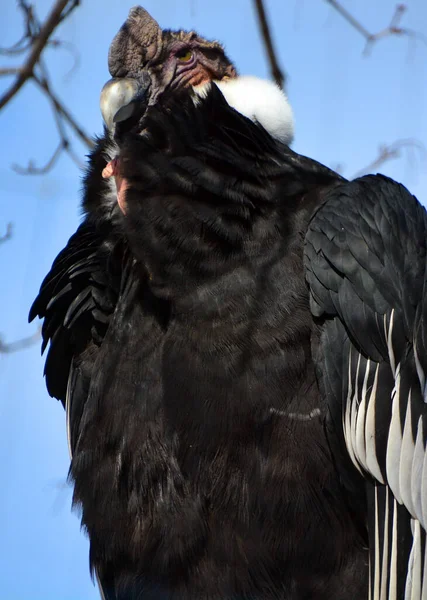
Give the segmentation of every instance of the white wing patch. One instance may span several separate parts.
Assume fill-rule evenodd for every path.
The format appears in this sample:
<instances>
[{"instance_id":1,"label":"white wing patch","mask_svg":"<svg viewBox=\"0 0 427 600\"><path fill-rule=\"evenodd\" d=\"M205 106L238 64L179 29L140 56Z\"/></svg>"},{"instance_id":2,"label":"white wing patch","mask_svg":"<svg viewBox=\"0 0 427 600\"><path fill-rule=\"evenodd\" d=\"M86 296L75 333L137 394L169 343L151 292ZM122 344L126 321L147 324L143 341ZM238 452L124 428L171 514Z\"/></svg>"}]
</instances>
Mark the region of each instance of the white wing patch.
<instances>
[{"instance_id":1,"label":"white wing patch","mask_svg":"<svg viewBox=\"0 0 427 600\"><path fill-rule=\"evenodd\" d=\"M390 421L378 422L379 416L384 413L378 402L386 403L380 377L380 364L364 357L351 345L347 360L347 390L343 408L343 433L349 455L356 468L363 474L370 474L376 481L373 502L374 518L372 538L370 599L375 600L427 600L427 559L425 533L427 518L427 457L425 436L427 427L423 420L425 415L417 416L416 422L414 412L419 391L411 380L412 387L408 387L408 362L405 354L397 356L394 346L395 310L384 317L384 340L386 344L390 369L394 379L394 386L390 394ZM403 565L400 551L402 542L403 521L411 517L412 543L409 536L410 552L409 561ZM417 373L415 385L419 383L424 399L425 376L415 352L412 364ZM388 428L386 435L385 465L381 467L377 449L378 435L384 436L384 427ZM399 505L403 505L409 513L406 517Z\"/></svg>"},{"instance_id":2,"label":"white wing patch","mask_svg":"<svg viewBox=\"0 0 427 600\"><path fill-rule=\"evenodd\" d=\"M387 315L384 315L384 327L386 334L387 344L390 364L394 377L396 373L396 369L395 356L392 341L393 328L395 311L394 312L394 308L391 312L389 326L387 329Z\"/></svg>"},{"instance_id":3,"label":"white wing patch","mask_svg":"<svg viewBox=\"0 0 427 600\"><path fill-rule=\"evenodd\" d=\"M407 565L398 564L399 549L402 542L400 538L398 512L399 506L390 489L386 486L375 485L374 502L375 506L373 540L373 553L371 557L373 569L370 575L370 599L375 600L427 600L427 579L425 571L424 542L425 538L424 531L420 522L415 519L411 519L412 541L409 558ZM404 582L404 595L398 593L399 578L403 575L402 566L406 572ZM385 503L380 498L380 489L385 498ZM380 505L385 509L380 513Z\"/></svg>"},{"instance_id":4,"label":"white wing patch","mask_svg":"<svg viewBox=\"0 0 427 600\"><path fill-rule=\"evenodd\" d=\"M371 361L368 360L367 368L365 374L362 391L362 396L357 414L357 420L355 425L356 429L356 438L355 443L356 455L360 464L362 465L366 464L367 459L366 455L365 432L367 408L367 402L368 384Z\"/></svg>"},{"instance_id":5,"label":"white wing patch","mask_svg":"<svg viewBox=\"0 0 427 600\"><path fill-rule=\"evenodd\" d=\"M414 518L415 517L411 489L411 482L412 464L415 447L412 435L412 417L411 394L411 389L409 392L409 396L406 400L407 404L407 408L403 435L399 466L399 480L400 492L403 503Z\"/></svg>"},{"instance_id":6,"label":"white wing patch","mask_svg":"<svg viewBox=\"0 0 427 600\"><path fill-rule=\"evenodd\" d=\"M400 410L400 400L401 380L400 365L397 366L395 380L395 386L392 395L392 414L386 454L386 468L388 483L395 497L399 503L402 503L399 484L399 471L397 467L399 464L402 440L401 433Z\"/></svg>"},{"instance_id":7,"label":"white wing patch","mask_svg":"<svg viewBox=\"0 0 427 600\"><path fill-rule=\"evenodd\" d=\"M404 389L401 363L396 363L395 353L393 347L393 333L395 314L393 309L390 315L384 317L384 331L391 368L395 384L390 397L391 413L391 420L388 427L387 446L385 456L385 478L380 466L376 445L378 429L388 424L377 423L377 395L382 393L379 384L380 364L362 357L354 348L350 347L348 358L347 381L347 397L344 402L343 427L345 442L352 462L360 472L370 473L381 484L388 484L399 504L404 504L412 517L424 525L427 523L427 467L423 417L419 417L416 435L414 440L413 423L412 390ZM423 382L421 377L420 381L421 387Z\"/></svg>"},{"instance_id":8,"label":"white wing patch","mask_svg":"<svg viewBox=\"0 0 427 600\"><path fill-rule=\"evenodd\" d=\"M375 374L374 383L370 394L365 429L366 451L366 468L376 479L382 483L384 482L376 454L375 439L375 418L376 396L378 389L379 366L377 363L375 370Z\"/></svg>"},{"instance_id":9,"label":"white wing patch","mask_svg":"<svg viewBox=\"0 0 427 600\"><path fill-rule=\"evenodd\" d=\"M413 543L409 560L407 577L406 582L404 600L418 600L421 598L422 584L422 559L421 536L421 527L419 521L413 519L411 523L413 534Z\"/></svg>"},{"instance_id":10,"label":"white wing patch","mask_svg":"<svg viewBox=\"0 0 427 600\"><path fill-rule=\"evenodd\" d=\"M379 365L368 359L362 364L362 358L360 354L358 356L356 372L352 372L352 348L350 347L348 362L348 384L347 398L344 405L343 426L344 436L348 452L353 463L360 473L368 472L380 482L384 482L376 453L375 440L375 418L376 396L378 388ZM363 386L358 385L363 375Z\"/></svg>"}]
</instances>

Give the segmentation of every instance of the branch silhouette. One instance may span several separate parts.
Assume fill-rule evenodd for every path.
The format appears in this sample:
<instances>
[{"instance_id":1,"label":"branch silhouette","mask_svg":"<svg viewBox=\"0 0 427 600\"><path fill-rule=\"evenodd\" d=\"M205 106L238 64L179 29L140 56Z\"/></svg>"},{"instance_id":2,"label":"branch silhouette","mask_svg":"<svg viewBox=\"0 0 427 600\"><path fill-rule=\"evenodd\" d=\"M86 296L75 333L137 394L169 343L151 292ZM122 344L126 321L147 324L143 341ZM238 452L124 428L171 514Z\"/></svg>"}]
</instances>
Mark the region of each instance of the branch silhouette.
<instances>
[{"instance_id":1,"label":"branch silhouette","mask_svg":"<svg viewBox=\"0 0 427 600\"><path fill-rule=\"evenodd\" d=\"M12 84L0 98L0 110L10 102L28 81L33 82L47 97L51 105L54 120L58 131L59 141L50 158L43 167L35 166L34 161L30 160L27 167L13 165L14 170L21 174L44 174L53 168L62 152L66 152L80 167L81 163L73 149L66 127L70 128L74 135L89 149L93 147L93 142L91 138L79 124L69 109L58 97L52 87L47 68L43 60L43 51L48 47L59 48L63 47L72 52L74 60L73 70L78 62L78 57L72 45L52 37L59 25L72 14L73 10L79 5L79 0L56 0L53 5L44 23L40 23L37 18L34 7L23 0L19 0L18 7L22 10L24 17L24 33L17 42L10 47L0 49L0 53L9 57L29 53L21 67L8 67L0 68L0 76L16 76Z\"/></svg>"},{"instance_id":2,"label":"branch silhouette","mask_svg":"<svg viewBox=\"0 0 427 600\"><path fill-rule=\"evenodd\" d=\"M366 55L371 51L373 44L386 37L396 35L401 35L421 39L427 46L427 39L419 32L406 28L400 26L401 19L408 7L404 4L397 4L391 19L389 25L375 33L372 33L357 19L337 0L324 0L329 4L357 31L365 38L366 42L364 53Z\"/></svg>"},{"instance_id":3,"label":"branch silhouette","mask_svg":"<svg viewBox=\"0 0 427 600\"><path fill-rule=\"evenodd\" d=\"M255 6L259 28L261 33L268 59L272 76L275 81L280 88L283 88L285 83L285 75L283 70L281 69L273 43L269 24L268 22L263 0L255 0Z\"/></svg>"}]
</instances>

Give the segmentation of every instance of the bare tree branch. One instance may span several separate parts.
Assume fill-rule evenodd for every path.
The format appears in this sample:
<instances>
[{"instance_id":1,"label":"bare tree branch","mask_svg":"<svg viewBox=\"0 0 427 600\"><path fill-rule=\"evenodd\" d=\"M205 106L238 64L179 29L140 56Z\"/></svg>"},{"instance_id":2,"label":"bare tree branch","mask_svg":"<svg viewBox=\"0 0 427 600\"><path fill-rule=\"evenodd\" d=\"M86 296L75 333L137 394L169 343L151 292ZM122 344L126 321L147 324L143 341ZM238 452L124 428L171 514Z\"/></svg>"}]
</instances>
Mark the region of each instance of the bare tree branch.
<instances>
[{"instance_id":1,"label":"bare tree branch","mask_svg":"<svg viewBox=\"0 0 427 600\"><path fill-rule=\"evenodd\" d=\"M0 76L15 75L20 73L21 69L18 67L12 67L10 68L0 68Z\"/></svg>"},{"instance_id":2,"label":"bare tree branch","mask_svg":"<svg viewBox=\"0 0 427 600\"><path fill-rule=\"evenodd\" d=\"M40 328L34 334L25 338L9 343L5 343L0 336L0 354L8 354L16 352L24 349L29 347L35 343L40 339Z\"/></svg>"},{"instance_id":3,"label":"bare tree branch","mask_svg":"<svg viewBox=\"0 0 427 600\"><path fill-rule=\"evenodd\" d=\"M28 40L27 34L24 34L14 45L9 48L0 48L0 55L8 55L8 56L21 54L29 49L32 41ZM26 43L24 46L22 45L25 41Z\"/></svg>"},{"instance_id":4,"label":"bare tree branch","mask_svg":"<svg viewBox=\"0 0 427 600\"><path fill-rule=\"evenodd\" d=\"M11 48L4 48L0 52L7 55L16 55L30 50L29 56L22 67L0 68L0 76L16 75L16 80L0 99L0 110L15 96L26 82L32 80L47 97L51 105L53 115L58 131L59 141L50 158L44 166L40 167L36 166L33 160L29 161L28 166L12 165L13 170L21 174L44 174L54 167L61 153L66 152L79 167L81 162L72 148L65 126L69 127L72 131L88 149L93 148L93 142L76 120L69 110L60 100L53 91L49 78L47 69L42 59L42 52L46 47L65 48L72 53L74 60L70 73L78 63L78 54L73 45L58 39L50 38L53 32L63 20L67 18L78 4L80 0L56 0L45 22L41 23L37 18L33 7L24 0L19 0L18 4L24 14L25 20L23 36Z\"/></svg>"},{"instance_id":5,"label":"bare tree branch","mask_svg":"<svg viewBox=\"0 0 427 600\"><path fill-rule=\"evenodd\" d=\"M18 173L24 175L43 175L50 171L56 163L62 151L66 151L80 169L83 165L73 150L65 129L64 122L65 120L75 133L89 148L93 147L93 142L80 127L68 111L54 95L51 89L47 71L42 62L40 62L40 68L43 72L42 78L34 75L33 79L48 97L52 105L53 117L56 123L59 137L59 143L48 162L42 167L37 167L31 159L27 167L23 167L19 165L12 165L12 168Z\"/></svg>"},{"instance_id":6,"label":"bare tree branch","mask_svg":"<svg viewBox=\"0 0 427 600\"><path fill-rule=\"evenodd\" d=\"M60 155L64 148L64 141L61 139L58 145L51 157L46 164L42 167L36 167L33 161L29 161L28 167L23 167L17 164L12 164L12 169L16 172L22 175L38 175L45 174L51 170L57 161Z\"/></svg>"},{"instance_id":7,"label":"bare tree branch","mask_svg":"<svg viewBox=\"0 0 427 600\"><path fill-rule=\"evenodd\" d=\"M6 232L4 235L0 236L0 244L1 244L11 239L12 235L13 228L12 223L8 223L6 228Z\"/></svg>"},{"instance_id":8,"label":"bare tree branch","mask_svg":"<svg viewBox=\"0 0 427 600\"><path fill-rule=\"evenodd\" d=\"M258 22L269 61L271 73L273 78L279 87L283 88L285 81L285 77L284 73L280 67L277 58L272 39L263 1L264 0L255 0L255 7L257 12Z\"/></svg>"},{"instance_id":9,"label":"bare tree branch","mask_svg":"<svg viewBox=\"0 0 427 600\"><path fill-rule=\"evenodd\" d=\"M386 37L393 35L403 35L420 39L427 45L427 40L421 33L405 28L399 26L404 13L408 7L404 4L398 4L395 9L390 22L388 26L376 33L371 33L337 0L324 0L329 4L355 29L365 38L366 42L364 53L365 55L369 53L374 43Z\"/></svg>"},{"instance_id":10,"label":"bare tree branch","mask_svg":"<svg viewBox=\"0 0 427 600\"><path fill-rule=\"evenodd\" d=\"M79 125L68 109L61 102L52 90L47 79L40 79L38 76L34 75L33 80L50 99L55 109L59 114L75 132L75 133L88 148L92 148L94 145L93 141L84 131Z\"/></svg>"},{"instance_id":11,"label":"bare tree branch","mask_svg":"<svg viewBox=\"0 0 427 600\"><path fill-rule=\"evenodd\" d=\"M57 0L52 9L45 22L34 41L30 54L26 62L20 71L15 81L0 99L0 110L7 104L28 80L33 74L34 68L39 59L41 54L47 43L50 36L62 19L64 9L70 4L70 0ZM76 0L71 0L71 10L77 6ZM67 15L70 13L70 7L68 7Z\"/></svg>"},{"instance_id":12,"label":"bare tree branch","mask_svg":"<svg viewBox=\"0 0 427 600\"><path fill-rule=\"evenodd\" d=\"M64 76L64 80L69 78L74 71L76 70L80 63L80 56L78 51L74 44L62 40L54 39L49 42L49 46L57 48L56 47L67 50L71 55L73 59L73 63L71 67L68 72Z\"/></svg>"},{"instance_id":13,"label":"bare tree branch","mask_svg":"<svg viewBox=\"0 0 427 600\"><path fill-rule=\"evenodd\" d=\"M64 147L64 151L68 154L73 161L80 169L84 169L85 165L81 160L77 154L75 153L71 144L70 144L66 147Z\"/></svg>"},{"instance_id":14,"label":"bare tree branch","mask_svg":"<svg viewBox=\"0 0 427 600\"><path fill-rule=\"evenodd\" d=\"M32 5L26 4L25 0L18 0L17 4L24 13L25 17L24 21L25 27L25 31L19 40L9 48L0 48L0 54L12 55L16 54L20 54L28 50L32 44L36 26L36 22Z\"/></svg>"},{"instance_id":15,"label":"bare tree branch","mask_svg":"<svg viewBox=\"0 0 427 600\"><path fill-rule=\"evenodd\" d=\"M70 14L76 7L80 5L80 0L73 0L70 4L62 14L60 20L60 22L62 22L68 18Z\"/></svg>"},{"instance_id":16,"label":"bare tree branch","mask_svg":"<svg viewBox=\"0 0 427 600\"><path fill-rule=\"evenodd\" d=\"M326 0L332 7L344 17L347 22L359 32L365 39L369 41L371 39L371 35L369 31L354 17L336 0Z\"/></svg>"},{"instance_id":17,"label":"bare tree branch","mask_svg":"<svg viewBox=\"0 0 427 600\"><path fill-rule=\"evenodd\" d=\"M5 343L0 335L0 354L12 353L28 347L36 342L40 337L41 328L39 328L34 334L26 338L17 341L12 343ZM7 223L6 233L0 237L0 244L4 243L11 239L12 235L13 228L12 223Z\"/></svg>"},{"instance_id":18,"label":"bare tree branch","mask_svg":"<svg viewBox=\"0 0 427 600\"><path fill-rule=\"evenodd\" d=\"M361 169L353 175L352 179L371 173L390 160L400 158L402 149L407 148L414 148L424 155L426 154L426 150L423 144L419 140L413 139L400 139L402 140L397 140L391 144L387 145L384 144L380 146L377 157L365 167Z\"/></svg>"}]
</instances>

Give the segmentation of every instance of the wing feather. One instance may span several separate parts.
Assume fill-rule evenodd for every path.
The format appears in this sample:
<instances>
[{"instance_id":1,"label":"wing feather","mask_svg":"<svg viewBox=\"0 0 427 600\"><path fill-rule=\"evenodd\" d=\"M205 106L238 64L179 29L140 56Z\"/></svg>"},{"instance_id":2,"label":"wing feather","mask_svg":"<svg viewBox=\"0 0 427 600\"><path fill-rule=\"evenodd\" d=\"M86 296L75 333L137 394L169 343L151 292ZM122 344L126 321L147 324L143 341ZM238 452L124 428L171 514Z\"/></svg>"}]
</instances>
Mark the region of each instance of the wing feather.
<instances>
[{"instance_id":1,"label":"wing feather","mask_svg":"<svg viewBox=\"0 0 427 600\"><path fill-rule=\"evenodd\" d=\"M332 415L329 431L338 428L338 433L334 432L334 442L343 444L354 468L353 476L347 472L347 479L357 480L357 472L364 476L367 496L370 557L371 597L375 600L401 599L420 600L427 595L425 572L425 530L427 510L427 425L426 383L427 361L427 313L426 276L427 216L420 204L404 187L383 176L369 176L334 188L310 223L305 251L311 310L321 329L321 350L315 358L321 373L328 372L329 378L323 377L322 387ZM337 353L344 357L341 371L331 372L328 365ZM342 449L336 448L338 456L342 456ZM332 418L341 412L342 419Z\"/></svg>"},{"instance_id":2,"label":"wing feather","mask_svg":"<svg viewBox=\"0 0 427 600\"><path fill-rule=\"evenodd\" d=\"M123 251L119 241L114 241L110 226L84 222L70 239L67 245L58 256L43 283L30 311L30 320L38 316L44 319L42 331L42 352L49 346L45 367L46 382L49 393L62 401L66 408L67 436L71 456L78 438L79 426L88 392L94 362L116 304L120 288L120 263L122 259Z\"/></svg>"}]
</instances>

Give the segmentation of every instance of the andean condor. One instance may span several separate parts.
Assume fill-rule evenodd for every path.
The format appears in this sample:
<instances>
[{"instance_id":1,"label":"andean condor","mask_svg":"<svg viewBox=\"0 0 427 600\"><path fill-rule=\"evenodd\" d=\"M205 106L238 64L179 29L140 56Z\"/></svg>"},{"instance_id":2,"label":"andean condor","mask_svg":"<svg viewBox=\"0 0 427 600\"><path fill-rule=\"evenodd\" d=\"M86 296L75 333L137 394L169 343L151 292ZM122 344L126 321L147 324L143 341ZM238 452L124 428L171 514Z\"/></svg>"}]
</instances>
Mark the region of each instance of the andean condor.
<instances>
[{"instance_id":1,"label":"andean condor","mask_svg":"<svg viewBox=\"0 0 427 600\"><path fill-rule=\"evenodd\" d=\"M426 536L427 513L426 318L426 212L404 187L383 176L368 176L350 182L322 165L289 149L293 129L286 100L272 84L239 76L220 45L190 32L162 30L143 8L134 8L113 42L108 60L112 79L103 90L101 104L107 127L90 157L84 184L83 222L54 262L29 315L43 317L43 350L50 341L45 370L48 392L65 403L75 501L90 539L90 560L106 600L332 600L423 600L427 599Z\"/></svg>"}]
</instances>

